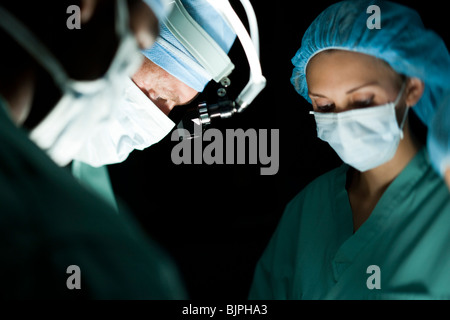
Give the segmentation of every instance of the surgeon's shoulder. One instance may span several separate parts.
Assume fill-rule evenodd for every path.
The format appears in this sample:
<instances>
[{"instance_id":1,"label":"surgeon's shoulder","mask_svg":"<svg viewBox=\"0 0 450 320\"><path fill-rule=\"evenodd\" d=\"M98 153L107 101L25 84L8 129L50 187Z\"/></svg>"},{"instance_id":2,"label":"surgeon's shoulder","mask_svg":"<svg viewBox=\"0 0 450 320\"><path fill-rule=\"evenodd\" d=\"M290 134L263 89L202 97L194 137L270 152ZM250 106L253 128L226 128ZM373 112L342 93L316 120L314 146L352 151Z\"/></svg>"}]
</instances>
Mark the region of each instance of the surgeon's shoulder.
<instances>
[{"instance_id":1,"label":"surgeon's shoulder","mask_svg":"<svg viewBox=\"0 0 450 320\"><path fill-rule=\"evenodd\" d=\"M8 279L2 284L5 289L4 294L0 293L0 297L19 298L37 297L41 298L68 297L73 298L74 290L63 290L59 284L67 280L66 268L74 263L82 270L84 285L90 289L82 292L91 298L112 299L180 299L186 297L176 266L169 256L160 248L158 244L150 239L130 213L116 214L113 208L79 184L67 170L59 167L27 137L26 133L5 120L0 113L0 204L0 232L4 241L0 241L0 272L8 272ZM23 291L13 290L21 286L29 288ZM41 273L32 272L38 266ZM106 276L115 281L103 281ZM31 283L35 283L35 287L26 287ZM17 264L24 267L18 269Z\"/></svg>"}]
</instances>

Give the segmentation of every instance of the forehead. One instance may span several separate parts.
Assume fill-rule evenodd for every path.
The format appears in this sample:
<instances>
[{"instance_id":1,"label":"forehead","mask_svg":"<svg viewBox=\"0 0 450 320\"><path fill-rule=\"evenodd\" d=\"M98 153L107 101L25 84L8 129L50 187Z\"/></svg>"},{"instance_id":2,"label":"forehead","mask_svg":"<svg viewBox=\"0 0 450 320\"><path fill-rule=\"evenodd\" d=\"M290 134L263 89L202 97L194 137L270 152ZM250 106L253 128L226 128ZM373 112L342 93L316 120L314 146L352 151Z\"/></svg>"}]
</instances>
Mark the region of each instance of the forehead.
<instances>
[{"instance_id":1,"label":"forehead","mask_svg":"<svg viewBox=\"0 0 450 320\"><path fill-rule=\"evenodd\" d=\"M341 50L326 50L315 55L308 63L306 71L306 77L308 85L313 84L318 81L331 80L339 81L362 80L368 80L385 76L390 77L395 73L387 63L375 57L365 54L356 52Z\"/></svg>"},{"instance_id":2,"label":"forehead","mask_svg":"<svg viewBox=\"0 0 450 320\"><path fill-rule=\"evenodd\" d=\"M317 54L310 60L306 69L306 77L314 77L317 73L326 71L328 75L335 73L345 73L350 71L353 73L372 71L383 72L387 72L390 68L388 64L378 58L365 54L357 52L340 50L326 50Z\"/></svg>"},{"instance_id":3,"label":"forehead","mask_svg":"<svg viewBox=\"0 0 450 320\"><path fill-rule=\"evenodd\" d=\"M139 72L144 80L148 90L151 89L158 95L165 99L172 100L178 104L192 99L197 93L196 91L155 63L146 58Z\"/></svg>"}]
</instances>

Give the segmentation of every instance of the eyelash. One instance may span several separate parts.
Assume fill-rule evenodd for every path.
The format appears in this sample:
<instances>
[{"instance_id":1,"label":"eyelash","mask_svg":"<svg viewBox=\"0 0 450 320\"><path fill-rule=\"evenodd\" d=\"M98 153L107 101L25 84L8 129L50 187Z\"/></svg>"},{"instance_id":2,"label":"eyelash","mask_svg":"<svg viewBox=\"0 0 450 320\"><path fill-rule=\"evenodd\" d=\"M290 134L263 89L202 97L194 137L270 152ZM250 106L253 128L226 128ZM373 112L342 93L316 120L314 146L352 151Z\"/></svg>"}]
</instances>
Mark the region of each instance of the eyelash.
<instances>
[{"instance_id":1,"label":"eyelash","mask_svg":"<svg viewBox=\"0 0 450 320\"><path fill-rule=\"evenodd\" d=\"M334 108L334 104L330 104L322 106L317 106L318 111L321 112L329 112Z\"/></svg>"},{"instance_id":2,"label":"eyelash","mask_svg":"<svg viewBox=\"0 0 450 320\"><path fill-rule=\"evenodd\" d=\"M367 107L372 106L373 102L374 96L372 96L369 98L364 100L354 101L352 104L356 107ZM336 107L335 106L334 104L328 104L321 106L317 105L317 108L319 112L329 112Z\"/></svg>"},{"instance_id":3,"label":"eyelash","mask_svg":"<svg viewBox=\"0 0 450 320\"><path fill-rule=\"evenodd\" d=\"M354 103L353 104L358 107L368 107L372 105L373 103L373 98L375 97L371 96L370 98L364 100L354 101Z\"/></svg>"}]
</instances>

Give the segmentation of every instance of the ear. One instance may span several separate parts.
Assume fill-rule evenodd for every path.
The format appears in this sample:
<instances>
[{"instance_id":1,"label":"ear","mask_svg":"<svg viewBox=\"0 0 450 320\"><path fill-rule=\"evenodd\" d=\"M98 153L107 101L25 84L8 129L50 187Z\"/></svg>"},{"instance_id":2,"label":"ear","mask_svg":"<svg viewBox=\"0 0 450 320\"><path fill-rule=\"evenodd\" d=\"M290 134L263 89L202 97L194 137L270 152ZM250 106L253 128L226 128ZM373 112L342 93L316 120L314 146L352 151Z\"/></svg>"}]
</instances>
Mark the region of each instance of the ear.
<instances>
[{"instance_id":1,"label":"ear","mask_svg":"<svg viewBox=\"0 0 450 320\"><path fill-rule=\"evenodd\" d=\"M80 5L81 23L84 24L88 22L91 19L98 4L98 0L80 0Z\"/></svg>"},{"instance_id":2,"label":"ear","mask_svg":"<svg viewBox=\"0 0 450 320\"><path fill-rule=\"evenodd\" d=\"M418 101L419 101L423 94L425 86L424 83L418 78L414 77L412 78L408 78L408 81L405 92L406 92L406 97L405 101L407 106L412 106L416 105Z\"/></svg>"}]
</instances>

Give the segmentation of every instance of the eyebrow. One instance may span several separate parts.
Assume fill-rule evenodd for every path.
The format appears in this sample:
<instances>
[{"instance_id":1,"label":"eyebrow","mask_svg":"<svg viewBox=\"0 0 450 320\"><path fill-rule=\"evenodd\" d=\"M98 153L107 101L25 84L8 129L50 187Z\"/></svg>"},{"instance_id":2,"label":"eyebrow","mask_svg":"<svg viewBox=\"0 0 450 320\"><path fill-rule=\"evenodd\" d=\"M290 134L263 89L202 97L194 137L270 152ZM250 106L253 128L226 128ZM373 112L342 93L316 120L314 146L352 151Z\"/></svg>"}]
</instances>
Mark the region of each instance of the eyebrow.
<instances>
[{"instance_id":1,"label":"eyebrow","mask_svg":"<svg viewBox=\"0 0 450 320\"><path fill-rule=\"evenodd\" d=\"M376 80L365 84L361 85L357 87L353 88L346 92L346 94L350 94L360 89L365 87L374 85L378 85L378 83ZM327 98L327 97L321 94L318 94L308 91L308 94L314 96L315 96L323 98Z\"/></svg>"}]
</instances>

